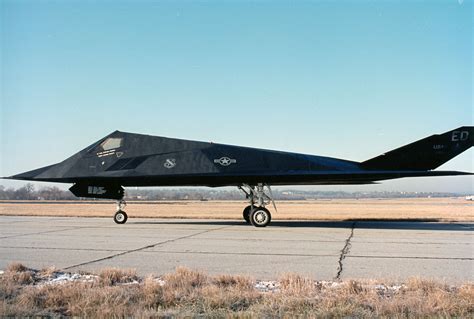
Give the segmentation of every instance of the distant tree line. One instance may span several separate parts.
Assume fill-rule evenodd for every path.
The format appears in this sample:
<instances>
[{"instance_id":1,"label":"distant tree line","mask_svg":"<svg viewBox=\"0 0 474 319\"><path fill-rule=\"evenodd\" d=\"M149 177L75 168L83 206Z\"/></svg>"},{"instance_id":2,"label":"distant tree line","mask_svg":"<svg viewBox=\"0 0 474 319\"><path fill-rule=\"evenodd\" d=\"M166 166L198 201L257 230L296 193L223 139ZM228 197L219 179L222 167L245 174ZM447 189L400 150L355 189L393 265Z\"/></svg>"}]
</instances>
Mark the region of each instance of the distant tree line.
<instances>
[{"instance_id":1,"label":"distant tree line","mask_svg":"<svg viewBox=\"0 0 474 319\"><path fill-rule=\"evenodd\" d=\"M236 190L208 188L210 189L197 188L195 189L179 188L130 188L126 190L125 200L167 200L171 201L180 200L241 200L245 198L242 192ZM387 192L383 191L373 192L358 192L324 191L282 190L278 189L273 191L275 200L307 200L330 199L353 199L376 198L413 198L466 196L470 194L436 193L404 192ZM40 187L37 190L33 184L29 183L21 187L17 188L6 188L0 184L0 200L78 200L71 192L54 186L50 187ZM86 200L94 200L89 198Z\"/></svg>"},{"instance_id":2,"label":"distant tree line","mask_svg":"<svg viewBox=\"0 0 474 319\"><path fill-rule=\"evenodd\" d=\"M33 184L29 183L25 185L16 189L12 188L6 188L0 184L0 200L69 200L77 198L73 194L68 191L59 188L54 186L50 187L42 187L36 190Z\"/></svg>"}]
</instances>

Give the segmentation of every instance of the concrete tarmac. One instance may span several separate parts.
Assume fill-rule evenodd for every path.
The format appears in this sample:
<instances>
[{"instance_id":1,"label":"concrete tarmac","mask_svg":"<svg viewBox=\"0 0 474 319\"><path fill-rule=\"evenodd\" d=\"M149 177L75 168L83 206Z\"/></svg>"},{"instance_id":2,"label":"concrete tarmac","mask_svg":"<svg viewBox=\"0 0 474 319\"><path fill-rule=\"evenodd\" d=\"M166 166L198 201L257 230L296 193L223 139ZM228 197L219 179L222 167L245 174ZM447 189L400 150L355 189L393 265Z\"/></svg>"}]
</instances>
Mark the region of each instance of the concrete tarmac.
<instances>
[{"instance_id":1,"label":"concrete tarmac","mask_svg":"<svg viewBox=\"0 0 474 319\"><path fill-rule=\"evenodd\" d=\"M4 269L10 262L17 261L36 269L53 265L69 271L96 271L105 267L135 268L140 275L171 273L178 265L205 271L210 274L244 274L260 280L275 280L281 273L294 272L319 280L332 280L353 278L405 280L409 277L418 276L456 283L474 280L474 223L405 222L333 221L275 221L267 228L255 228L240 221L224 220L144 219L132 218L124 225L116 225L111 218L35 217L12 216L0 216L0 269Z\"/></svg>"}]
</instances>

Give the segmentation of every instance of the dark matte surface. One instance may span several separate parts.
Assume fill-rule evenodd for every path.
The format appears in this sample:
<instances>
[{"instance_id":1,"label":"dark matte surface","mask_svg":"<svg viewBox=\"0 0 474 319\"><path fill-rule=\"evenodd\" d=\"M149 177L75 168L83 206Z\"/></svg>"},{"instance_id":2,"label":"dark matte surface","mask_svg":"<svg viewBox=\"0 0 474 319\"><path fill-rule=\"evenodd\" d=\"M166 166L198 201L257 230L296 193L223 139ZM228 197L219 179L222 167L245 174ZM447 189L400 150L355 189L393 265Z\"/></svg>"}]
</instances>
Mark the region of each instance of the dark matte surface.
<instances>
[{"instance_id":1,"label":"dark matte surface","mask_svg":"<svg viewBox=\"0 0 474 319\"><path fill-rule=\"evenodd\" d=\"M14 179L53 182L76 183L71 190L76 196L119 199L123 196L122 186L222 186L263 183L273 185L320 184L365 184L383 180L403 177L461 175L470 173L450 171L431 171L435 168L474 145L474 127L461 127L440 135L434 135L361 163L333 158L250 148L220 144L184 140L120 132L114 132L60 163L10 177Z\"/></svg>"}]
</instances>

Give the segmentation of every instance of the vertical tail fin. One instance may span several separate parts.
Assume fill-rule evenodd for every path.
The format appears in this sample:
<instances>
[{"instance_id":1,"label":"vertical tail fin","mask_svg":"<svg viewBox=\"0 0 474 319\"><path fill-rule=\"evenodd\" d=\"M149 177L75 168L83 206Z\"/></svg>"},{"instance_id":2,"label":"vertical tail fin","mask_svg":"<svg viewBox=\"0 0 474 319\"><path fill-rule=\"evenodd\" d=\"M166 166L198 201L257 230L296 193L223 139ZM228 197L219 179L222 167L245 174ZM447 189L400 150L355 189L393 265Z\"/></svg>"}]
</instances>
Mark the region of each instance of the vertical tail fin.
<instances>
[{"instance_id":1,"label":"vertical tail fin","mask_svg":"<svg viewBox=\"0 0 474 319\"><path fill-rule=\"evenodd\" d=\"M410 144L401 147L361 163L361 165L364 169L375 170L431 170L436 168L473 146L474 142L474 127L470 126L464 126L440 135L433 135Z\"/></svg>"}]
</instances>

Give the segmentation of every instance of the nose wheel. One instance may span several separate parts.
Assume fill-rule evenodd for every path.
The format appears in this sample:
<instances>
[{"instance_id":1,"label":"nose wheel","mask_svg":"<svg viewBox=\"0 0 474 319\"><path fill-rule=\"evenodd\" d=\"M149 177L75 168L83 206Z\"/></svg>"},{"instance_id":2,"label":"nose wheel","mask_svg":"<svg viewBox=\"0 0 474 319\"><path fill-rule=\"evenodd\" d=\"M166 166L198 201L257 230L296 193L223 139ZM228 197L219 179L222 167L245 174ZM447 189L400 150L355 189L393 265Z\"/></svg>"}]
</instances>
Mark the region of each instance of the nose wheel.
<instances>
[{"instance_id":1,"label":"nose wheel","mask_svg":"<svg viewBox=\"0 0 474 319\"><path fill-rule=\"evenodd\" d=\"M114 216L113 218L115 223L119 224L123 224L127 222L128 217L125 211L123 211L123 209L126 205L126 202L123 200L121 200L117 202L117 211Z\"/></svg>"},{"instance_id":2,"label":"nose wheel","mask_svg":"<svg viewBox=\"0 0 474 319\"><path fill-rule=\"evenodd\" d=\"M127 222L128 217L126 213L126 212L120 210L116 212L114 216L114 222L118 224L123 224Z\"/></svg>"}]
</instances>

